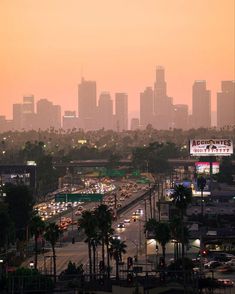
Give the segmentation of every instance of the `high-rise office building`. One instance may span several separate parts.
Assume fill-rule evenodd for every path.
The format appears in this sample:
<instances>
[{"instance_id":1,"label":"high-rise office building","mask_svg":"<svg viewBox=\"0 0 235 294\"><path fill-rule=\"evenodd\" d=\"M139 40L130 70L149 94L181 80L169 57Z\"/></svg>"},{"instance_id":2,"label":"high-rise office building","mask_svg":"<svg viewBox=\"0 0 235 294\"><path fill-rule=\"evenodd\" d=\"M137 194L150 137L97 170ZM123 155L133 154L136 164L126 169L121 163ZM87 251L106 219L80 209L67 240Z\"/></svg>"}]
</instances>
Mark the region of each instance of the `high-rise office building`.
<instances>
[{"instance_id":1,"label":"high-rise office building","mask_svg":"<svg viewBox=\"0 0 235 294\"><path fill-rule=\"evenodd\" d=\"M143 93L142 91L140 94L140 124L141 128L147 128L145 127L149 124L153 124L153 91L151 87L146 87L146 88Z\"/></svg>"},{"instance_id":2,"label":"high-rise office building","mask_svg":"<svg viewBox=\"0 0 235 294\"><path fill-rule=\"evenodd\" d=\"M230 80L232 81L222 81L221 84L221 92L217 93L217 126L219 127L230 126L235 125L235 80Z\"/></svg>"},{"instance_id":3,"label":"high-rise office building","mask_svg":"<svg viewBox=\"0 0 235 294\"><path fill-rule=\"evenodd\" d=\"M194 82L192 90L192 108L193 126L194 128L198 128L202 127L207 128L211 127L211 94L209 90L207 90L206 85L206 81L204 80L198 80Z\"/></svg>"},{"instance_id":4,"label":"high-rise office building","mask_svg":"<svg viewBox=\"0 0 235 294\"><path fill-rule=\"evenodd\" d=\"M60 119L61 121L61 107L58 105L53 105L53 103L52 102L47 100L48 99L42 99L37 102L37 128L44 130L51 128L56 128L56 129L60 128L61 124Z\"/></svg>"},{"instance_id":5,"label":"high-rise office building","mask_svg":"<svg viewBox=\"0 0 235 294\"><path fill-rule=\"evenodd\" d=\"M76 115L76 111L65 111L64 114L62 121L63 121L63 129L67 130L70 129L70 130L75 129L79 129L80 127L79 123L79 119Z\"/></svg>"},{"instance_id":6,"label":"high-rise office building","mask_svg":"<svg viewBox=\"0 0 235 294\"><path fill-rule=\"evenodd\" d=\"M18 103L19 104L13 104L13 129L17 130L21 130L22 128L22 104Z\"/></svg>"},{"instance_id":7,"label":"high-rise office building","mask_svg":"<svg viewBox=\"0 0 235 294\"><path fill-rule=\"evenodd\" d=\"M163 67L161 66L157 66L156 71L156 78L154 86L154 107L155 121L154 126L158 129L168 129L172 127L172 113L173 107L172 98L167 96L167 87L165 79L165 71Z\"/></svg>"},{"instance_id":8,"label":"high-rise office building","mask_svg":"<svg viewBox=\"0 0 235 294\"><path fill-rule=\"evenodd\" d=\"M186 130L188 127L188 105L180 104L178 104L173 106L173 126L171 127L178 129Z\"/></svg>"},{"instance_id":9,"label":"high-rise office building","mask_svg":"<svg viewBox=\"0 0 235 294\"><path fill-rule=\"evenodd\" d=\"M132 118L131 120L131 124L130 129L134 131L135 130L139 129L140 127L140 120L137 118Z\"/></svg>"},{"instance_id":10,"label":"high-rise office building","mask_svg":"<svg viewBox=\"0 0 235 294\"><path fill-rule=\"evenodd\" d=\"M120 131L127 130L128 128L128 95L125 93L116 93L115 96L115 130Z\"/></svg>"},{"instance_id":11,"label":"high-rise office building","mask_svg":"<svg viewBox=\"0 0 235 294\"><path fill-rule=\"evenodd\" d=\"M32 95L28 96L24 96L23 98L23 102L22 109L23 113L32 113L36 112L34 110L35 105L34 107L34 96Z\"/></svg>"},{"instance_id":12,"label":"high-rise office building","mask_svg":"<svg viewBox=\"0 0 235 294\"><path fill-rule=\"evenodd\" d=\"M25 96L23 97L22 112L22 118L21 116L22 122L22 128L26 130L30 130L35 128L35 123L36 117L34 109L35 108L34 101L34 96L32 95L28 95L30 96Z\"/></svg>"},{"instance_id":13,"label":"high-rise office building","mask_svg":"<svg viewBox=\"0 0 235 294\"><path fill-rule=\"evenodd\" d=\"M81 82L78 86L78 115L79 117L83 122L84 129L88 130L92 130L97 128L96 124L95 119L97 115L96 91L96 82L94 81L86 81L83 77L81 81Z\"/></svg>"},{"instance_id":14,"label":"high-rise office building","mask_svg":"<svg viewBox=\"0 0 235 294\"><path fill-rule=\"evenodd\" d=\"M104 128L105 130L112 129L113 129L113 102L109 93L107 92L102 92L100 95L98 103L97 123L99 129L100 128Z\"/></svg>"}]
</instances>

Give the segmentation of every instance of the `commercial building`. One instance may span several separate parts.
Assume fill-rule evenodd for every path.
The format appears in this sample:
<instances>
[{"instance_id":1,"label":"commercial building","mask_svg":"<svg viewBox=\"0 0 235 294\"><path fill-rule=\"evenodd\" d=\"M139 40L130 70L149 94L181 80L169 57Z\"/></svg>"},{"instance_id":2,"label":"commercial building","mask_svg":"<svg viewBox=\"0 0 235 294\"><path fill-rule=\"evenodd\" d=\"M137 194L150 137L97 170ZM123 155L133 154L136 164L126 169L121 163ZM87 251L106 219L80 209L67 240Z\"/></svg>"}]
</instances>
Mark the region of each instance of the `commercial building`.
<instances>
[{"instance_id":1,"label":"commercial building","mask_svg":"<svg viewBox=\"0 0 235 294\"><path fill-rule=\"evenodd\" d=\"M222 81L221 84L221 92L217 93L217 125L218 127L231 126L235 125L235 80L230 80L232 81Z\"/></svg>"},{"instance_id":2,"label":"commercial building","mask_svg":"<svg viewBox=\"0 0 235 294\"><path fill-rule=\"evenodd\" d=\"M96 92L96 82L94 81L86 81L83 77L81 81L81 82L78 86L78 115L81 120L82 120L83 126L85 130L93 130L97 128L95 119L97 114Z\"/></svg>"},{"instance_id":3,"label":"commercial building","mask_svg":"<svg viewBox=\"0 0 235 294\"><path fill-rule=\"evenodd\" d=\"M156 78L154 86L154 110L155 118L154 127L158 129L168 129L172 127L172 112L173 108L172 97L167 96L167 85L165 79L165 71L163 67L161 66L157 66L156 71Z\"/></svg>"},{"instance_id":4,"label":"commercial building","mask_svg":"<svg viewBox=\"0 0 235 294\"><path fill-rule=\"evenodd\" d=\"M186 130L188 127L188 105L180 104L178 104L173 106L173 126L171 127L178 129Z\"/></svg>"},{"instance_id":5,"label":"commercial building","mask_svg":"<svg viewBox=\"0 0 235 294\"><path fill-rule=\"evenodd\" d=\"M204 80L198 80L194 82L192 90L192 109L193 127L195 128L199 128L201 127L206 128L210 128L211 126L211 93L206 87L206 81Z\"/></svg>"},{"instance_id":6,"label":"commercial building","mask_svg":"<svg viewBox=\"0 0 235 294\"><path fill-rule=\"evenodd\" d=\"M103 128L106 130L113 129L113 119L114 121L113 112L113 102L111 99L110 93L108 92L102 92L100 95L98 103L97 123L98 128Z\"/></svg>"},{"instance_id":7,"label":"commercial building","mask_svg":"<svg viewBox=\"0 0 235 294\"><path fill-rule=\"evenodd\" d=\"M59 129L61 126L61 107L58 105L52 105L54 104L50 101L46 99L42 99L37 102L37 125L39 129L44 130L51 128Z\"/></svg>"},{"instance_id":8,"label":"commercial building","mask_svg":"<svg viewBox=\"0 0 235 294\"><path fill-rule=\"evenodd\" d=\"M116 93L115 96L115 130L120 131L127 130L128 128L128 95L125 93Z\"/></svg>"},{"instance_id":9,"label":"commercial building","mask_svg":"<svg viewBox=\"0 0 235 294\"><path fill-rule=\"evenodd\" d=\"M154 93L152 88L147 86L143 93L142 91L140 94L140 124L141 128L147 128L145 127L149 124L153 124L153 101Z\"/></svg>"},{"instance_id":10,"label":"commercial building","mask_svg":"<svg viewBox=\"0 0 235 294\"><path fill-rule=\"evenodd\" d=\"M79 123L79 119L76 115L76 111L65 111L62 120L62 126L64 130L68 130L77 129L81 128L81 125Z\"/></svg>"}]
</instances>

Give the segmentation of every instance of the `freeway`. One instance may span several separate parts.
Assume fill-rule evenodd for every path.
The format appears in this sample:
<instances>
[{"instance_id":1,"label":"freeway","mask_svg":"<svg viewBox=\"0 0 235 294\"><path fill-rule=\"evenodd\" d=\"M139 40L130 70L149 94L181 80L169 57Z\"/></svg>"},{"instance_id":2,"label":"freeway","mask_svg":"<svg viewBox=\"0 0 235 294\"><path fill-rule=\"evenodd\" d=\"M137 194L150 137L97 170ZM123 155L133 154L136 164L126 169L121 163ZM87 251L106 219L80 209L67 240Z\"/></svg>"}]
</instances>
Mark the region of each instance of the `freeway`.
<instances>
[{"instance_id":1,"label":"freeway","mask_svg":"<svg viewBox=\"0 0 235 294\"><path fill-rule=\"evenodd\" d=\"M125 241L127 245L127 254L123 258L123 260L126 260L128 256L132 256L139 255L137 256L144 260L145 255L144 246L144 231L142 222L138 221L134 222L132 218L133 212L140 208L143 209L144 204L141 201L141 204L137 203L134 207L129 208L125 213L121 215L118 221L114 222L113 226L115 230L115 235L120 236L121 240ZM86 266L88 263L88 253L87 244L83 241L78 241L73 244L70 242L62 246L58 246L56 249L57 275L67 267L69 261L75 262L77 264L85 264L85 269L89 268ZM52 272L52 266L51 251L45 253L38 256L38 269L43 272L50 273ZM126 226L123 230L117 228L119 222L124 222L124 219L130 219L130 223L126 224ZM99 245L97 255L97 259L100 260L101 258L101 248ZM32 257L23 263L23 265L28 267ZM144 219L144 215L141 215L139 219L142 220Z\"/></svg>"}]
</instances>

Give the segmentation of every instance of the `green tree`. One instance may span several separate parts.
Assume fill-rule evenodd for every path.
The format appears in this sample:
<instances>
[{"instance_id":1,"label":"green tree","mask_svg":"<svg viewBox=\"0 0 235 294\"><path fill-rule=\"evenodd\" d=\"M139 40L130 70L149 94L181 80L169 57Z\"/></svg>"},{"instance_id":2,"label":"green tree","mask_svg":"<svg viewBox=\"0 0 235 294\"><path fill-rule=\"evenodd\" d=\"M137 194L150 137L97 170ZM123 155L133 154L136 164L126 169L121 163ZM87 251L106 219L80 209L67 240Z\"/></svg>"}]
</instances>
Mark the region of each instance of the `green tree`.
<instances>
[{"instance_id":1,"label":"green tree","mask_svg":"<svg viewBox=\"0 0 235 294\"><path fill-rule=\"evenodd\" d=\"M92 240L96 234L97 232L97 221L95 216L92 212L88 211L86 211L82 213L82 216L80 220L79 221L80 228L84 230L86 237L86 241L88 245L89 267L90 278L91 276L92 278Z\"/></svg>"},{"instance_id":2,"label":"green tree","mask_svg":"<svg viewBox=\"0 0 235 294\"><path fill-rule=\"evenodd\" d=\"M51 244L53 256L53 267L54 281L56 281L56 255L55 248L56 242L58 242L60 234L59 226L54 223L50 223L46 226L44 236L45 240L46 240Z\"/></svg>"},{"instance_id":3,"label":"green tree","mask_svg":"<svg viewBox=\"0 0 235 294\"><path fill-rule=\"evenodd\" d=\"M39 215L35 215L32 219L30 223L30 229L31 233L34 237L34 243L35 257L34 268L37 269L38 253L38 240L40 236L41 235L42 235L45 229L45 224Z\"/></svg>"},{"instance_id":4,"label":"green tree","mask_svg":"<svg viewBox=\"0 0 235 294\"><path fill-rule=\"evenodd\" d=\"M126 248L127 246L124 241L122 241L118 239L113 239L112 237L110 244L111 242L110 252L110 256L114 258L116 265L116 280L120 279L119 278L119 263L122 259L122 255L126 253Z\"/></svg>"}]
</instances>

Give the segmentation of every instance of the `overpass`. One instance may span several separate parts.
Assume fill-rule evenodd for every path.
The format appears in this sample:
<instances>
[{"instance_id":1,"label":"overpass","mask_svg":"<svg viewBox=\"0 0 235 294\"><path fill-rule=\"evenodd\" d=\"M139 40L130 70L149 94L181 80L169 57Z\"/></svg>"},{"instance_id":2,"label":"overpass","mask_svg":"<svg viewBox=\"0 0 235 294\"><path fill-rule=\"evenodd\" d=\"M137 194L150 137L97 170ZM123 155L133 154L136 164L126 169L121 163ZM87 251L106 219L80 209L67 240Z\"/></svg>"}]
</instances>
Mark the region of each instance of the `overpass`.
<instances>
[{"instance_id":1,"label":"overpass","mask_svg":"<svg viewBox=\"0 0 235 294\"><path fill-rule=\"evenodd\" d=\"M61 163L55 162L53 165L56 167L105 167L109 165L109 160L105 159L94 159L90 160L77 160L71 161L67 163ZM195 162L199 161L195 159L168 159L168 161L171 165L176 166L194 166ZM128 159L122 159L118 162L118 166L130 166L132 162L132 160Z\"/></svg>"}]
</instances>

